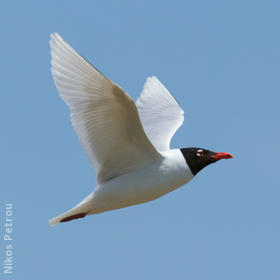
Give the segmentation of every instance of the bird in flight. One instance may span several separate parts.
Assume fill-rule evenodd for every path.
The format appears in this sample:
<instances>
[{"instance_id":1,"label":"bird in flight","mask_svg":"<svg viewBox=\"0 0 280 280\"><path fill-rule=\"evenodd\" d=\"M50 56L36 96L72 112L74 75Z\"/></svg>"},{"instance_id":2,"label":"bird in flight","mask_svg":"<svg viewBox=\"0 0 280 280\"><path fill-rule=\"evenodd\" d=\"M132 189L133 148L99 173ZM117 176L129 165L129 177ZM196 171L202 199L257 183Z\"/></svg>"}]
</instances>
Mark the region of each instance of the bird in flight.
<instances>
[{"instance_id":1,"label":"bird in flight","mask_svg":"<svg viewBox=\"0 0 280 280\"><path fill-rule=\"evenodd\" d=\"M97 175L97 185L93 192L72 209L48 221L51 226L90 215L143 203L156 199L174 190L190 181L199 171L208 165L222 159L234 158L230 153L218 153L205 149L196 147L177 149L170 149L170 141L177 129L182 125L184 118L184 112L170 93L156 77L148 77L140 96L136 102L121 88L102 74L97 69L81 56L68 44L62 38L58 33L53 33L50 42L52 65L51 72L58 91L61 97L70 108L72 124L85 151Z\"/></svg>"}]
</instances>

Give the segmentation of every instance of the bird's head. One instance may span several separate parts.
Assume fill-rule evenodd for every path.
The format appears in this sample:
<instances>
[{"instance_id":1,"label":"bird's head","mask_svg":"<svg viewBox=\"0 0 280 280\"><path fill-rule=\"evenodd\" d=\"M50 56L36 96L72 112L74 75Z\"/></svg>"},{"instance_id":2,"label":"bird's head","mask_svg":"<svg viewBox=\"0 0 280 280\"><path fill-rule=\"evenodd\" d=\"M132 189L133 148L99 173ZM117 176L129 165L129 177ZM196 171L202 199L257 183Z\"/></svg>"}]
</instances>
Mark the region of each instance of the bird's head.
<instances>
[{"instance_id":1,"label":"bird's head","mask_svg":"<svg viewBox=\"0 0 280 280\"><path fill-rule=\"evenodd\" d=\"M190 148L185 148L181 149L181 151L185 159L193 174L195 175L201 170L205 167L212 163L213 163L221 159L226 159L233 158L232 154L218 152L218 153L205 149L194 147Z\"/></svg>"}]
</instances>

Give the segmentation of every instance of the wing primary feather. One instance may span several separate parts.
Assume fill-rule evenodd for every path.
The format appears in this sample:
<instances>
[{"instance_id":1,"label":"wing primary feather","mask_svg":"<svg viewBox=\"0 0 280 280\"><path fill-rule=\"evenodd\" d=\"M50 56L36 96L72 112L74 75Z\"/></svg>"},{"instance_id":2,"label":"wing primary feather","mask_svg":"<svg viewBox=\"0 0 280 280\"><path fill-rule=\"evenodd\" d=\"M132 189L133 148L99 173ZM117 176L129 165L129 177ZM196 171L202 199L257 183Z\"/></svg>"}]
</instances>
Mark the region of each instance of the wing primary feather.
<instances>
[{"instance_id":1,"label":"wing primary feather","mask_svg":"<svg viewBox=\"0 0 280 280\"><path fill-rule=\"evenodd\" d=\"M177 130L182 124L184 119L184 111L181 109L176 100L172 95L154 75L153 77L148 77L141 94L136 103L142 124L147 135L150 140L158 151L164 151L170 149L170 142L173 136Z\"/></svg>"},{"instance_id":2,"label":"wing primary feather","mask_svg":"<svg viewBox=\"0 0 280 280\"><path fill-rule=\"evenodd\" d=\"M150 141L147 136L142 126L136 105L132 99L119 87L108 79L104 75L66 43L58 33L51 34L50 44L52 60L51 61L52 66L51 71L56 86L60 95L70 108L72 113L70 115L73 126L84 149L94 169L96 170L98 182L104 182L110 179L143 167L154 162L161 156Z\"/></svg>"}]
</instances>

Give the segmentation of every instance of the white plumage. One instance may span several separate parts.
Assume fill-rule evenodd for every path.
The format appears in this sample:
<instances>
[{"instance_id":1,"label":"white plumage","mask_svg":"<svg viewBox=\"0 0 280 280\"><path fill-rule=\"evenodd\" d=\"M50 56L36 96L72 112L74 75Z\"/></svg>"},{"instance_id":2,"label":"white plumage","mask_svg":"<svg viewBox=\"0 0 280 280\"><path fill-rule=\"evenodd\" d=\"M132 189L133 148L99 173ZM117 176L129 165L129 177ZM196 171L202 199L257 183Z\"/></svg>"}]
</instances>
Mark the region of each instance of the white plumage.
<instances>
[{"instance_id":1,"label":"white plumage","mask_svg":"<svg viewBox=\"0 0 280 280\"><path fill-rule=\"evenodd\" d=\"M104 76L77 53L56 33L51 35L51 41L50 41L52 60L51 59L52 66L51 70L53 78L61 97L68 105L71 109L71 120L80 141L92 164L97 174L98 182L100 183L112 178L142 167L156 160L159 154L150 142L145 133L141 124L136 106L133 100L119 87Z\"/></svg>"},{"instance_id":2,"label":"white plumage","mask_svg":"<svg viewBox=\"0 0 280 280\"><path fill-rule=\"evenodd\" d=\"M52 58L51 62L52 66L51 70L55 84L63 100L67 103L71 110L71 121L80 141L92 164L97 174L97 187L91 194L75 207L69 211L50 220L50 224L54 225L67 218L71 219L82 213L89 215L141 203L155 199L175 189L189 181L193 176L180 150L169 150L169 145L173 135L183 122L183 111L168 91L159 81L156 77L148 78L141 95L137 101L137 107L132 99L119 87L108 79L84 59L55 32L51 37L50 45Z\"/></svg>"},{"instance_id":3,"label":"white plumage","mask_svg":"<svg viewBox=\"0 0 280 280\"><path fill-rule=\"evenodd\" d=\"M174 98L159 80L155 76L147 78L147 79L140 97L136 101L137 108L140 116L141 122L148 137L158 151L164 151L169 150L170 141L177 130L182 124L184 120L184 112L179 106Z\"/></svg>"}]
</instances>

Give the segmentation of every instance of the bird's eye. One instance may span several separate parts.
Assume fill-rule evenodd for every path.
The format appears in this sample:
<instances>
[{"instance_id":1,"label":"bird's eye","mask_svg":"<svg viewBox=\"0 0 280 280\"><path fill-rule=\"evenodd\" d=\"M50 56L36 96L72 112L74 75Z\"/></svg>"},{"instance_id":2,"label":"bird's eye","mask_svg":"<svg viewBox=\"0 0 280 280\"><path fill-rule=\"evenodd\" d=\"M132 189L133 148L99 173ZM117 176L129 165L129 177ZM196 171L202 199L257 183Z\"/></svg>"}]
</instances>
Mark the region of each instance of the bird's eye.
<instances>
[{"instance_id":1,"label":"bird's eye","mask_svg":"<svg viewBox=\"0 0 280 280\"><path fill-rule=\"evenodd\" d=\"M201 157L202 156L204 155L204 151L200 149L198 150L197 151L197 156Z\"/></svg>"}]
</instances>

